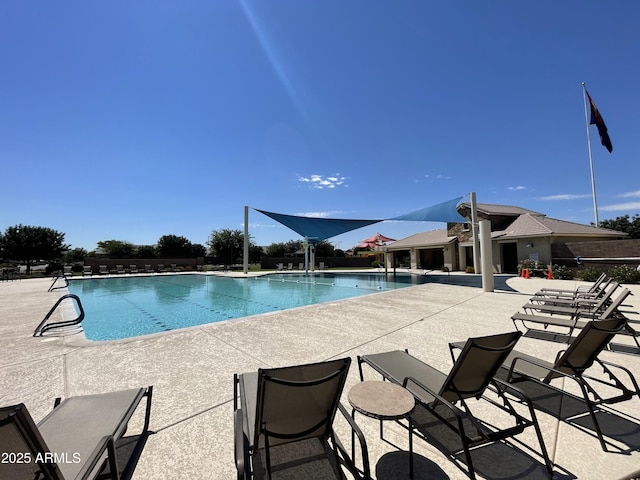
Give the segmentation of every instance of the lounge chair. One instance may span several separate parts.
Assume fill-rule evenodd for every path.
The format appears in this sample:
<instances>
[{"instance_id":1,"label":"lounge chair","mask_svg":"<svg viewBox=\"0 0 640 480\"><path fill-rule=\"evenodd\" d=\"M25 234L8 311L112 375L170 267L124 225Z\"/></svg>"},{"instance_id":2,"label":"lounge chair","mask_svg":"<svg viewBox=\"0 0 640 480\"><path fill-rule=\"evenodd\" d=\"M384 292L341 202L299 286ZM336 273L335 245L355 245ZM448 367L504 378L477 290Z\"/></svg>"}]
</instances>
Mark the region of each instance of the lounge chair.
<instances>
[{"instance_id":1,"label":"lounge chair","mask_svg":"<svg viewBox=\"0 0 640 480\"><path fill-rule=\"evenodd\" d=\"M63 269L63 274L66 276L72 276L73 274L72 266L64 266Z\"/></svg>"},{"instance_id":2,"label":"lounge chair","mask_svg":"<svg viewBox=\"0 0 640 480\"><path fill-rule=\"evenodd\" d=\"M298 270L304 270L304 263L302 262L301 261L298 265Z\"/></svg>"},{"instance_id":3,"label":"lounge chair","mask_svg":"<svg viewBox=\"0 0 640 480\"><path fill-rule=\"evenodd\" d=\"M534 379L548 385L553 379L567 379L575 381L579 386L593 422L603 450L607 451L606 443L595 413L594 407L601 404L610 404L624 401L636 396L640 399L640 389L636 380L628 369L616 364L596 358L611 341L614 336L625 329L626 322L623 317L604 320L588 322L582 330L565 351L559 353L554 363L548 362L533 356L516 351L511 352L504 365L508 370L507 381L515 383L521 381ZM595 362L602 368L608 379L592 377L584 374ZM599 394L593 387L594 383L602 384L617 391L616 395L609 397L604 397L612 392ZM615 375L613 368L625 373L629 377L632 387L627 386Z\"/></svg>"},{"instance_id":4,"label":"lounge chair","mask_svg":"<svg viewBox=\"0 0 640 480\"><path fill-rule=\"evenodd\" d=\"M595 293L599 291L601 284L607 280L607 275L603 272L598 279L589 287L586 286L580 287L574 290L565 289L545 288L539 290L535 295L538 296L564 296L568 295L573 296L586 293Z\"/></svg>"},{"instance_id":5,"label":"lounge chair","mask_svg":"<svg viewBox=\"0 0 640 480\"><path fill-rule=\"evenodd\" d=\"M325 266L325 262L319 262L319 270L324 270L328 268Z\"/></svg>"},{"instance_id":6,"label":"lounge chair","mask_svg":"<svg viewBox=\"0 0 640 480\"><path fill-rule=\"evenodd\" d=\"M423 436L437 447L459 466L460 456L464 452L468 476L476 478L471 452L475 447L512 437L532 425L536 432L546 469L551 474L553 466L548 456L534 410L527 397L518 389L494 377L522 334L518 332L469 339L463 346L461 352L448 375L423 362L405 351L394 351L358 357L360 376L364 381L362 365L367 364L387 379L408 389L423 409L417 409L411 416L411 422ZM485 400L483 406L492 405L512 418L513 425L503 429L491 428L472 414L468 399ZM434 424L447 426L453 434L458 435L461 448L451 450L438 439L439 435L428 429ZM520 402L528 406L530 418L525 417L513 408L509 397L514 397ZM490 385L500 400L496 401L485 396L485 391ZM431 418L425 423L426 416Z\"/></svg>"},{"instance_id":7,"label":"lounge chair","mask_svg":"<svg viewBox=\"0 0 640 480\"><path fill-rule=\"evenodd\" d=\"M570 293L562 293L558 291L551 293L541 293L539 290L533 297L529 298L531 302L549 302L553 301L561 303L569 303L584 299L587 300L596 300L606 293L609 286L614 283L613 279L609 278L598 288L594 290L582 291L577 290Z\"/></svg>"},{"instance_id":8,"label":"lounge chair","mask_svg":"<svg viewBox=\"0 0 640 480\"><path fill-rule=\"evenodd\" d=\"M36 425L24 404L0 408L0 452L15 456L16 461L10 463L0 462L0 479L45 479L49 480L96 479L108 462L111 479L130 478L148 436L152 394L152 387L101 394L71 397L59 403L58 399L53 410L40 422ZM120 476L116 455L116 443L125 433L129 420L144 396L146 399L146 412L143 430L129 459Z\"/></svg>"},{"instance_id":9,"label":"lounge chair","mask_svg":"<svg viewBox=\"0 0 640 480\"><path fill-rule=\"evenodd\" d=\"M116 273L119 274L123 274L125 273L124 266L122 265L116 265Z\"/></svg>"},{"instance_id":10,"label":"lounge chair","mask_svg":"<svg viewBox=\"0 0 640 480\"><path fill-rule=\"evenodd\" d=\"M522 313L518 312L511 317L514 324L517 327L516 321L520 321L526 329L529 323L543 324L545 329L549 326L563 327L569 329L569 338L574 330L584 328L589 320L605 320L618 313L619 308L623 302L631 293L628 289L624 288L621 292L609 305L605 310L595 309L593 311L585 310L574 310L573 314L569 316L563 315L543 315ZM549 309L544 312L560 313L557 309Z\"/></svg>"},{"instance_id":11,"label":"lounge chair","mask_svg":"<svg viewBox=\"0 0 640 480\"><path fill-rule=\"evenodd\" d=\"M150 264L145 264L145 273L154 273L154 269L152 268Z\"/></svg>"},{"instance_id":12,"label":"lounge chair","mask_svg":"<svg viewBox=\"0 0 640 480\"><path fill-rule=\"evenodd\" d=\"M137 265L133 264L131 264L129 268L130 274L135 274L139 273L138 270Z\"/></svg>"},{"instance_id":13,"label":"lounge chair","mask_svg":"<svg viewBox=\"0 0 640 480\"><path fill-rule=\"evenodd\" d=\"M276 271L283 271L284 269L284 264L282 263L277 263L276 266Z\"/></svg>"},{"instance_id":14,"label":"lounge chair","mask_svg":"<svg viewBox=\"0 0 640 480\"><path fill-rule=\"evenodd\" d=\"M93 274L91 266L84 266L83 271L83 275L91 275Z\"/></svg>"},{"instance_id":15,"label":"lounge chair","mask_svg":"<svg viewBox=\"0 0 640 480\"><path fill-rule=\"evenodd\" d=\"M292 271L293 269L293 263L289 262L291 263L288 263L287 268L287 270Z\"/></svg>"},{"instance_id":16,"label":"lounge chair","mask_svg":"<svg viewBox=\"0 0 640 480\"><path fill-rule=\"evenodd\" d=\"M557 315L563 315L574 316L581 313L595 315L605 310L610 303L612 295L619 286L619 282L613 282L609 290L602 290L600 297L590 298L579 298L567 300L565 299L546 299L540 302L531 302L526 304L522 307L525 312L531 311L535 311Z\"/></svg>"},{"instance_id":17,"label":"lounge chair","mask_svg":"<svg viewBox=\"0 0 640 480\"><path fill-rule=\"evenodd\" d=\"M164 264L159 263L157 266L157 272L160 273L164 272L165 270Z\"/></svg>"},{"instance_id":18,"label":"lounge chair","mask_svg":"<svg viewBox=\"0 0 640 480\"><path fill-rule=\"evenodd\" d=\"M361 441L364 478L371 478L364 436L346 410L339 402L351 360L346 358L326 362L281 368L265 369L234 376L234 399L235 455L238 479L271 478L271 471L288 474L290 478L311 478L309 474L314 473L313 478L346 478L340 465L344 464L355 478L363 478L333 431L334 417L339 410Z\"/></svg>"},{"instance_id":19,"label":"lounge chair","mask_svg":"<svg viewBox=\"0 0 640 480\"><path fill-rule=\"evenodd\" d=\"M105 275L109 273L108 269L106 265L99 265L99 274L101 275Z\"/></svg>"},{"instance_id":20,"label":"lounge chair","mask_svg":"<svg viewBox=\"0 0 640 480\"><path fill-rule=\"evenodd\" d=\"M170 264L170 271L173 272L177 272L177 265L175 264Z\"/></svg>"}]
</instances>

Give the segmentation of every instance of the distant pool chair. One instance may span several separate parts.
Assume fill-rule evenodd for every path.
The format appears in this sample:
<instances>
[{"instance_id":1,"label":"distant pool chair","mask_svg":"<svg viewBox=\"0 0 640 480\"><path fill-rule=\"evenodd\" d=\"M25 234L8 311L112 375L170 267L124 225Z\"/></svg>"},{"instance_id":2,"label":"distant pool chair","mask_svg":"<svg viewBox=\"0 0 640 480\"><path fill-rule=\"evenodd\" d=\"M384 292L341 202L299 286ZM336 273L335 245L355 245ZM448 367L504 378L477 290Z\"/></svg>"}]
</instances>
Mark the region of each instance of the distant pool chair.
<instances>
[{"instance_id":1,"label":"distant pool chair","mask_svg":"<svg viewBox=\"0 0 640 480\"><path fill-rule=\"evenodd\" d=\"M129 270L131 274L138 274L139 272L137 266L138 265L132 264L129 266Z\"/></svg>"},{"instance_id":2,"label":"distant pool chair","mask_svg":"<svg viewBox=\"0 0 640 480\"><path fill-rule=\"evenodd\" d=\"M92 268L91 266L84 266L83 269L83 275L85 276L89 275L90 277L93 273Z\"/></svg>"},{"instance_id":3,"label":"distant pool chair","mask_svg":"<svg viewBox=\"0 0 640 480\"><path fill-rule=\"evenodd\" d=\"M99 265L99 274L102 275L106 275L109 273L108 269L106 265Z\"/></svg>"},{"instance_id":4,"label":"distant pool chair","mask_svg":"<svg viewBox=\"0 0 640 480\"><path fill-rule=\"evenodd\" d=\"M125 273L124 266L122 265L116 265L116 273L119 274L123 274Z\"/></svg>"}]
</instances>

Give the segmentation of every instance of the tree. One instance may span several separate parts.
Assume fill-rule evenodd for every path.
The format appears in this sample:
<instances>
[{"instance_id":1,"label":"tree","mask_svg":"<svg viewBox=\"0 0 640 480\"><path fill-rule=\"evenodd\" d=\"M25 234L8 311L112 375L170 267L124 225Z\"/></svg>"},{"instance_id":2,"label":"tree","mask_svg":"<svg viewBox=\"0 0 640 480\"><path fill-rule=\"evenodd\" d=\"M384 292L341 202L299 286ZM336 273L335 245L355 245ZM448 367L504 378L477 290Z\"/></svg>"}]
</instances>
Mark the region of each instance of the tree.
<instances>
[{"instance_id":1,"label":"tree","mask_svg":"<svg viewBox=\"0 0 640 480\"><path fill-rule=\"evenodd\" d=\"M316 244L315 250L316 256L323 257L330 257L334 256L334 252L335 248L332 244L325 240L324 240Z\"/></svg>"},{"instance_id":2,"label":"tree","mask_svg":"<svg viewBox=\"0 0 640 480\"><path fill-rule=\"evenodd\" d=\"M300 240L292 240L285 242L273 243L267 247L267 255L274 257L280 257L284 256L288 254L293 254L303 248L303 242Z\"/></svg>"},{"instance_id":3,"label":"tree","mask_svg":"<svg viewBox=\"0 0 640 480\"><path fill-rule=\"evenodd\" d=\"M230 264L236 263L237 259L243 256L244 234L239 230L222 229L212 231L207 243L209 247L210 255L218 257L223 263Z\"/></svg>"},{"instance_id":4,"label":"tree","mask_svg":"<svg viewBox=\"0 0 640 480\"><path fill-rule=\"evenodd\" d=\"M629 215L619 216L612 220L604 220L600 222L600 227L610 229L627 233L631 239L636 239L640 238L640 214L636 214L630 219Z\"/></svg>"},{"instance_id":5,"label":"tree","mask_svg":"<svg viewBox=\"0 0 640 480\"><path fill-rule=\"evenodd\" d=\"M70 247L64 243L65 234L47 227L31 226L19 225L7 228L4 234L0 236L0 245L1 257L8 260L15 260L26 263L27 269L27 273L30 273L31 267L34 261L39 260L49 261L61 258L63 252Z\"/></svg>"},{"instance_id":6,"label":"tree","mask_svg":"<svg viewBox=\"0 0 640 480\"><path fill-rule=\"evenodd\" d=\"M70 263L83 262L88 253L84 248L75 248L65 253L62 259L64 263Z\"/></svg>"},{"instance_id":7,"label":"tree","mask_svg":"<svg viewBox=\"0 0 640 480\"><path fill-rule=\"evenodd\" d=\"M157 241L157 251L159 256L163 258L183 258L190 257L192 253L192 244L186 237L173 235L164 235Z\"/></svg>"},{"instance_id":8,"label":"tree","mask_svg":"<svg viewBox=\"0 0 640 480\"><path fill-rule=\"evenodd\" d=\"M121 259L128 258L132 258L134 249L133 244L125 241L115 240L109 240L105 241L101 241L97 242L98 247L102 248L109 258L117 258Z\"/></svg>"},{"instance_id":9,"label":"tree","mask_svg":"<svg viewBox=\"0 0 640 480\"><path fill-rule=\"evenodd\" d=\"M135 254L137 258L155 258L157 254L156 248L154 246L150 245L140 245L136 250Z\"/></svg>"}]
</instances>

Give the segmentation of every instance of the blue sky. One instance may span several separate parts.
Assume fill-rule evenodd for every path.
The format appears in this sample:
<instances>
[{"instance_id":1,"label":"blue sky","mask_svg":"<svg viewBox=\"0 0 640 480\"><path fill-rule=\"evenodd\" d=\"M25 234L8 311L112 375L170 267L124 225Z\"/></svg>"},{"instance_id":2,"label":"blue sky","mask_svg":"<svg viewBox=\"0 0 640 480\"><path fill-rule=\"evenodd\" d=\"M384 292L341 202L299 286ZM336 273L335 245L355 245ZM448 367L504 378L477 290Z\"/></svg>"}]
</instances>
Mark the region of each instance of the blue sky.
<instances>
[{"instance_id":1,"label":"blue sky","mask_svg":"<svg viewBox=\"0 0 640 480\"><path fill-rule=\"evenodd\" d=\"M582 86L584 80L608 127L614 149L611 155L601 146L595 126L590 127L600 220L640 212L640 63L640 3L632 1L428 1L322 0L113 1L5 2L0 6L0 177L0 231L18 223L51 227L66 233L67 243L90 250L101 240L115 239L151 245L163 234L183 235L196 243L205 243L212 229L242 229L244 205L275 212L344 218L389 218L476 191L478 202L517 205L581 224L594 221ZM339 248L346 249L378 231L394 239L445 226L438 223L384 222L333 238ZM297 234L252 210L250 235L261 245L298 238Z\"/></svg>"}]
</instances>

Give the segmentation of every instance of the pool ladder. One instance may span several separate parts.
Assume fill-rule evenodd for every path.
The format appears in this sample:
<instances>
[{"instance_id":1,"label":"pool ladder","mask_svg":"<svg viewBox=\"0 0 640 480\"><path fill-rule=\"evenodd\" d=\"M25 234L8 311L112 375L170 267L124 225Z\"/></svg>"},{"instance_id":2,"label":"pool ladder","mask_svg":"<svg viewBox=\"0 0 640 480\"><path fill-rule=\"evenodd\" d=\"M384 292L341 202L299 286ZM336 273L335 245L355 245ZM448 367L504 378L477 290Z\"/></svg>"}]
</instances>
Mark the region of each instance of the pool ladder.
<instances>
[{"instance_id":1,"label":"pool ladder","mask_svg":"<svg viewBox=\"0 0 640 480\"><path fill-rule=\"evenodd\" d=\"M33 337L42 336L46 332L53 329L68 327L80 324L85 317L85 313L79 297L74 294L66 294L59 298L47 314L34 331ZM77 319L57 322L47 323L54 312L61 302L68 298L70 298L76 301L80 313Z\"/></svg>"}]
</instances>

